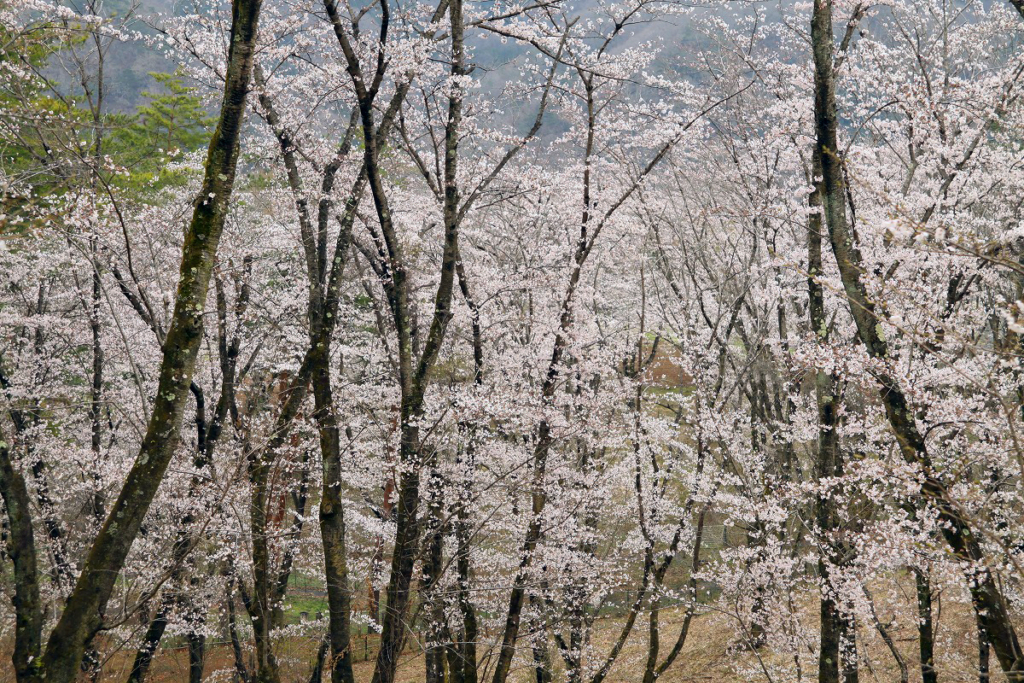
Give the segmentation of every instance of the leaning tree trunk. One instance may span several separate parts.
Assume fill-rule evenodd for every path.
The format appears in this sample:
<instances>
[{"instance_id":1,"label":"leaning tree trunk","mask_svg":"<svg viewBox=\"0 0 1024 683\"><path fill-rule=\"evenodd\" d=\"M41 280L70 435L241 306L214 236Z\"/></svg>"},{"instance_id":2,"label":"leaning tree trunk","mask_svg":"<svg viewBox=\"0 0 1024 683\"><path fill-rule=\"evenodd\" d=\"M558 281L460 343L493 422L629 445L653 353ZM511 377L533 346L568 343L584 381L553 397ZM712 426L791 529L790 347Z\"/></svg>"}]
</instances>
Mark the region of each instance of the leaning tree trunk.
<instances>
[{"instance_id":1,"label":"leaning tree trunk","mask_svg":"<svg viewBox=\"0 0 1024 683\"><path fill-rule=\"evenodd\" d=\"M1007 680L1014 682L1024 681L1024 655L1008 613L1007 604L987 564L980 533L974 529L933 469L926 443L899 382L884 370L876 375L880 388L880 396L903 458L910 464L920 467L924 476L921 496L936 509L944 538L956 557L977 569L968 583L978 626L986 633ZM838 122L835 94L831 0L814 0L811 32L815 67L815 105L816 149L822 161L822 181L826 220L831 243L859 338L873 358L889 362L889 348L882 332L875 304L869 296L861 275L864 270L863 259L847 221L845 201L845 182L837 145Z\"/></svg>"},{"instance_id":2,"label":"leaning tree trunk","mask_svg":"<svg viewBox=\"0 0 1024 683\"><path fill-rule=\"evenodd\" d=\"M89 552L77 582L42 656L33 663L39 679L52 683L70 683L77 675L86 648L102 624L104 611L121 570L171 460L179 434L196 357L203 336L203 316L210 277L233 188L246 97L253 63L257 23L262 0L233 0L231 36L220 119L207 152L204 181L184 241L179 280L172 320L165 340L155 401L138 457L127 476L123 487Z\"/></svg>"},{"instance_id":3,"label":"leaning tree trunk","mask_svg":"<svg viewBox=\"0 0 1024 683\"><path fill-rule=\"evenodd\" d=\"M159 606L144 635L133 662L132 668L126 683L143 683L146 677L169 622L170 616L180 597L175 588L165 590ZM183 531L177 535L172 552L172 570L170 581L172 586L181 580L181 568L191 545L191 538L187 532Z\"/></svg>"}]
</instances>

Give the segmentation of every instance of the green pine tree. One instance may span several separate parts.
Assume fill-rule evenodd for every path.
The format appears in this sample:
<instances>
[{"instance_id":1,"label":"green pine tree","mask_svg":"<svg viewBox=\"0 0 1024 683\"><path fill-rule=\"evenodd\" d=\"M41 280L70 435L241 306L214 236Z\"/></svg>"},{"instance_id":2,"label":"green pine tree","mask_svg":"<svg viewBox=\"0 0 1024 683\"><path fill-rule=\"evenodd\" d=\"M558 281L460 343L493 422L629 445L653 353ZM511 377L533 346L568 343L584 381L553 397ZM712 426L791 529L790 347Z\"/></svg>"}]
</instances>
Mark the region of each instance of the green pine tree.
<instances>
[{"instance_id":1,"label":"green pine tree","mask_svg":"<svg viewBox=\"0 0 1024 683\"><path fill-rule=\"evenodd\" d=\"M182 154L200 149L208 143L212 120L203 109L201 101L192 88L184 84L181 73L155 73L150 74L160 87L159 91L145 91L141 94L148 102L139 106L134 116L125 117L124 125L113 125L114 132L108 149L116 161L129 169L128 184L134 189L155 188L185 182L184 173L167 169L168 163Z\"/></svg>"}]
</instances>

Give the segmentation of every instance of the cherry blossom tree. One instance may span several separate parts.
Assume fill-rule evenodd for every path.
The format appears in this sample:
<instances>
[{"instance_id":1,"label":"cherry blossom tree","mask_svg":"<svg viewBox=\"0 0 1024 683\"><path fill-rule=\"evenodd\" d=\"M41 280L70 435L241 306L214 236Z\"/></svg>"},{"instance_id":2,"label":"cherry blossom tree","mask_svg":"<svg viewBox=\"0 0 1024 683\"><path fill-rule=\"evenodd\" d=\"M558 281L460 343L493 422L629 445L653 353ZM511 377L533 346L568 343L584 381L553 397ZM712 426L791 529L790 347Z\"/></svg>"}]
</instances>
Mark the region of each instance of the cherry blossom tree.
<instances>
[{"instance_id":1,"label":"cherry blossom tree","mask_svg":"<svg viewBox=\"0 0 1024 683\"><path fill-rule=\"evenodd\" d=\"M4 190L0 221L0 493L3 501L0 648L11 656L13 680L168 680L165 664L184 646L189 680L477 683L632 680L652 683L692 665L699 650L722 649L714 674L752 680L1020 680L1024 545L1022 171L1024 9L1019 2L819 0L782 4L660 1L397 4L294 0L196 2L160 16L143 3L120 8L13 0L0 6L0 179ZM174 64L132 113L111 104L119 48L131 46Z\"/></svg>"}]
</instances>

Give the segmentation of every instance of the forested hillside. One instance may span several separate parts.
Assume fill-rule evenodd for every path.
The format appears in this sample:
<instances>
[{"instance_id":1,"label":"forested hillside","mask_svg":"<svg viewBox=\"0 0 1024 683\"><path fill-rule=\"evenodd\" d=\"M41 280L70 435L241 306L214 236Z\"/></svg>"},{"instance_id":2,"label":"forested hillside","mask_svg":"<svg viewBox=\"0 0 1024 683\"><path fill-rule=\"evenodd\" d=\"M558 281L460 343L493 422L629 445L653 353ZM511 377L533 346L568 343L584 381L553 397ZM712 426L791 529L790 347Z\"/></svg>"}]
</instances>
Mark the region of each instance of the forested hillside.
<instances>
[{"instance_id":1,"label":"forested hillside","mask_svg":"<svg viewBox=\"0 0 1024 683\"><path fill-rule=\"evenodd\" d=\"M990 681L1024 682L1024 4L1019 0L592 0L399 3L394 0L242 0L137 4L137 0L0 0L0 682L475 683Z\"/></svg>"}]
</instances>

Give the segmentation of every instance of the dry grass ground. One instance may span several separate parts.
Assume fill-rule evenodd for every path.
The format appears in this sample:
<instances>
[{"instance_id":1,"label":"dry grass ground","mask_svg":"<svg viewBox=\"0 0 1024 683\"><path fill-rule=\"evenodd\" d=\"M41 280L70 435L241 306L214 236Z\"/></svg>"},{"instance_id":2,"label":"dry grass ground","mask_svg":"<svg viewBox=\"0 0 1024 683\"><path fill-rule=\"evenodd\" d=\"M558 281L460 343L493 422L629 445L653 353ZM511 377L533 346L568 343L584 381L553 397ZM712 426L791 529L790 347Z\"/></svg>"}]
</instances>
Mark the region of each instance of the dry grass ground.
<instances>
[{"instance_id":1,"label":"dry grass ground","mask_svg":"<svg viewBox=\"0 0 1024 683\"><path fill-rule=\"evenodd\" d=\"M726 614L711 613L695 618L684 650L658 683L773 681L779 683L816 680L816 661L809 642L802 649L799 678L792 653L781 653L766 647L755 653L735 647L735 625ZM940 599L937 604L936 662L942 683L966 683L978 681L975 625L969 604ZM917 632L909 600L904 599L906 586L889 584L889 590L875 589L876 596L891 596L877 605L879 618L889 625L892 638L910 668L910 681L920 681ZM862 659L860 683L897 683L901 679L895 660L871 624L860 624L858 645ZM608 683L639 683L647 653L647 623L641 619L607 679ZM284 683L306 683L317 644L309 639L292 638L280 642L279 651ZM188 657L185 649L165 649L155 658L149 683L177 683L187 681ZM207 682L231 681L232 656L229 646L217 643L208 648ZM356 680L360 683L370 682L375 652L372 640L357 635L354 643ZM120 652L109 658L104 668L103 683L124 683L131 665L132 653ZM593 640L599 652L608 652L621 627L621 619L607 618L597 623ZM399 670L398 683L420 683L424 678L423 655L411 652L404 657ZM676 638L682 618L681 610L664 610L661 621L662 653L667 651ZM817 619L817 602L809 595L800 604L806 632L813 634ZM0 683L13 683L7 642L0 665ZM529 670L516 671L511 680L515 683L534 681ZM993 683L1002 679L997 673L992 676ZM557 653L552 656L558 673Z\"/></svg>"},{"instance_id":2,"label":"dry grass ground","mask_svg":"<svg viewBox=\"0 0 1024 683\"><path fill-rule=\"evenodd\" d=\"M736 648L733 624L727 616L713 613L695 619L686 645L676 662L659 681L664 683L773 681L777 683L816 680L816 662L808 643L800 658L801 671L799 680L793 655L779 653L767 647L755 653ZM946 601L938 612L937 665L942 683L965 683L978 681L976 644L973 618L968 605ZM860 631L861 682L896 683L901 679L895 660L872 626L863 624ZM879 616L886 623L899 613L899 620L889 628L895 644L910 667L910 681L919 681L916 625L907 616L906 604L878 604ZM646 623L638 621L631 638L608 678L609 683L636 683L641 680L646 653ZM284 683L306 683L315 644L306 639L291 639L280 647ZM151 683L176 683L187 680L187 651L182 650L163 650L155 661L150 679ZM227 646L217 645L210 648L207 661L208 681L230 681L231 653ZM370 682L374 654L372 644L358 636L354 645L356 657L356 680L362 683ZM422 654L408 653L399 668L398 683L421 683L424 675ZM132 660L126 653L112 657L105 668L104 683L124 682ZM593 636L600 650L607 651L618 634L621 621L611 618L600 621ZM668 610L662 614L662 652L666 651L676 637L682 618L681 612ZM809 598L803 606L806 628L816 627L816 604ZM529 670L519 670L511 679L516 683L526 683L533 680ZM10 675L0 675L0 682L13 681ZM993 683L1001 678L994 674Z\"/></svg>"}]
</instances>

